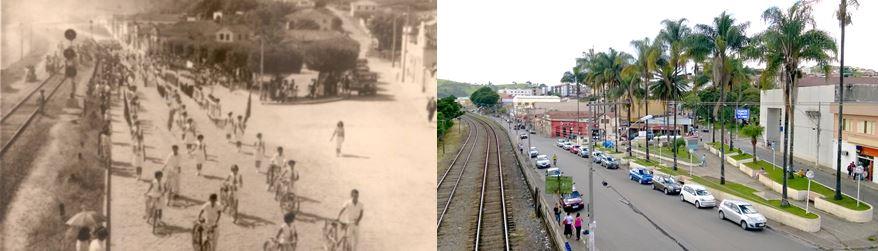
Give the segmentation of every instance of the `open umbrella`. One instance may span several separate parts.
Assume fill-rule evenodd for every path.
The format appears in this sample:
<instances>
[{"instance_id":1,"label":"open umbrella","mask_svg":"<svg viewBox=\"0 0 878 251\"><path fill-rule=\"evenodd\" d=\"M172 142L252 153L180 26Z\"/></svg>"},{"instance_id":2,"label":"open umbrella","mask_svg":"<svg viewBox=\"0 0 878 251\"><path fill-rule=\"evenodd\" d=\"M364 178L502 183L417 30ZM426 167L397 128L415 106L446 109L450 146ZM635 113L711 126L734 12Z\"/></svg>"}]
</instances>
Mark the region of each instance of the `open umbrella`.
<instances>
[{"instance_id":1,"label":"open umbrella","mask_svg":"<svg viewBox=\"0 0 878 251\"><path fill-rule=\"evenodd\" d=\"M72 216L66 223L66 224L70 226L85 227L94 227L99 225L99 223L106 221L106 218L102 215L94 211L82 211Z\"/></svg>"}]
</instances>

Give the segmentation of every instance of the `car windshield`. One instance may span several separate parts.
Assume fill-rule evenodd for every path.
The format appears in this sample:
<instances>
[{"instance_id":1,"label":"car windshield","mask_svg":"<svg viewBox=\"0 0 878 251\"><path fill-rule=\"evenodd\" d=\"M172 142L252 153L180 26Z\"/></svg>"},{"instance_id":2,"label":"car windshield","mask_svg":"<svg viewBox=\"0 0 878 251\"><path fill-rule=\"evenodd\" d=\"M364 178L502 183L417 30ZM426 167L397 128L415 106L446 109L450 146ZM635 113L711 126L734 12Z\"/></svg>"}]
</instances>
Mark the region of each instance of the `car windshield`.
<instances>
[{"instance_id":1,"label":"car windshield","mask_svg":"<svg viewBox=\"0 0 878 251\"><path fill-rule=\"evenodd\" d=\"M538 161L548 161L548 158L544 156L539 156L538 159Z\"/></svg>"},{"instance_id":2,"label":"car windshield","mask_svg":"<svg viewBox=\"0 0 878 251\"><path fill-rule=\"evenodd\" d=\"M615 161L615 159L611 157L610 157L605 158L609 161Z\"/></svg>"},{"instance_id":3,"label":"car windshield","mask_svg":"<svg viewBox=\"0 0 878 251\"><path fill-rule=\"evenodd\" d=\"M573 191L572 193L568 194L567 198L570 199L577 198L581 197L580 193L577 191Z\"/></svg>"},{"instance_id":4,"label":"car windshield","mask_svg":"<svg viewBox=\"0 0 878 251\"><path fill-rule=\"evenodd\" d=\"M677 183L677 181L670 177L666 177L665 180L666 183Z\"/></svg>"},{"instance_id":5,"label":"car windshield","mask_svg":"<svg viewBox=\"0 0 878 251\"><path fill-rule=\"evenodd\" d=\"M756 214L758 213L752 205L739 205L740 208L743 214Z\"/></svg>"},{"instance_id":6,"label":"car windshield","mask_svg":"<svg viewBox=\"0 0 878 251\"><path fill-rule=\"evenodd\" d=\"M700 196L705 196L710 195L708 191L700 189L697 189L695 193Z\"/></svg>"}]
</instances>

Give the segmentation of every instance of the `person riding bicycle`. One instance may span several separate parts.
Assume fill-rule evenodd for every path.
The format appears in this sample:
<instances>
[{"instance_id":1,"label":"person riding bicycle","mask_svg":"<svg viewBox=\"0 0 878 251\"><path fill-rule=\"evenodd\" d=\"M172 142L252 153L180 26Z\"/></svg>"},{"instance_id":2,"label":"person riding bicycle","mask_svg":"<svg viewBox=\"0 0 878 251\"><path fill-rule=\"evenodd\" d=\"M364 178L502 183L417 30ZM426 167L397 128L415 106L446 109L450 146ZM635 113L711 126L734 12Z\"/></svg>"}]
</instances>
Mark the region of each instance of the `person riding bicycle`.
<instances>
[{"instance_id":1,"label":"person riding bicycle","mask_svg":"<svg viewBox=\"0 0 878 251\"><path fill-rule=\"evenodd\" d=\"M289 212L284 215L284 224L279 228L275 237L278 241L278 245L281 251L291 251L295 250L296 244L298 240L297 230L294 224L295 217L295 213Z\"/></svg>"},{"instance_id":2,"label":"person riding bicycle","mask_svg":"<svg viewBox=\"0 0 878 251\"><path fill-rule=\"evenodd\" d=\"M217 194L214 193L209 195L209 201L202 206L198 216L198 220L204 219L204 225L207 229L213 231L208 231L211 245L211 250L215 250L219 231L217 227L221 216L221 212L222 208L220 206L217 202Z\"/></svg>"},{"instance_id":3,"label":"person riding bicycle","mask_svg":"<svg viewBox=\"0 0 878 251\"><path fill-rule=\"evenodd\" d=\"M151 181L150 185L148 189L144 194L147 198L146 199L146 211L144 217L148 221L154 217L156 218L152 219L160 222L163 206L164 203L161 203L161 200L164 196L166 191L165 184L162 180L163 174L161 171L156 171L154 175L155 179Z\"/></svg>"},{"instance_id":4,"label":"person riding bicycle","mask_svg":"<svg viewBox=\"0 0 878 251\"><path fill-rule=\"evenodd\" d=\"M553 165L556 166L557 166L557 155L553 153L552 159L553 161Z\"/></svg>"},{"instance_id":5,"label":"person riding bicycle","mask_svg":"<svg viewBox=\"0 0 878 251\"><path fill-rule=\"evenodd\" d=\"M272 157L268 172L266 174L267 191L270 191L272 187L277 174L280 169L287 161L284 155L283 151L283 147L277 147L277 153Z\"/></svg>"},{"instance_id":6,"label":"person riding bicycle","mask_svg":"<svg viewBox=\"0 0 878 251\"><path fill-rule=\"evenodd\" d=\"M276 185L285 184L286 192L290 192L294 193L294 186L295 182L299 179L299 174L295 167L296 162L293 160L288 160L285 167L281 172L281 173L278 177L278 181L275 182Z\"/></svg>"}]
</instances>

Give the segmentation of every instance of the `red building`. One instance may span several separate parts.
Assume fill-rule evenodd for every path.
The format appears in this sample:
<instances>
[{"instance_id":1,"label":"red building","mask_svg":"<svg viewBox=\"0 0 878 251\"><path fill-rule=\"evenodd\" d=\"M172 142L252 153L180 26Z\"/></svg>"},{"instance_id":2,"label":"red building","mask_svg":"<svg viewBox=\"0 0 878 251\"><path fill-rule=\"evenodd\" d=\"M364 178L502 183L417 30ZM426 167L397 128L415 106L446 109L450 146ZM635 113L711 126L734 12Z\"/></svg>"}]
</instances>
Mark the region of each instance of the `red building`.
<instances>
[{"instance_id":1,"label":"red building","mask_svg":"<svg viewBox=\"0 0 878 251\"><path fill-rule=\"evenodd\" d=\"M550 137L562 137L566 138L572 135L589 135L588 131L589 123L592 119L590 114L586 111L580 111L577 120L577 113L569 111L550 111L546 113L545 120L549 121ZM591 127L595 127L593 123Z\"/></svg>"}]
</instances>

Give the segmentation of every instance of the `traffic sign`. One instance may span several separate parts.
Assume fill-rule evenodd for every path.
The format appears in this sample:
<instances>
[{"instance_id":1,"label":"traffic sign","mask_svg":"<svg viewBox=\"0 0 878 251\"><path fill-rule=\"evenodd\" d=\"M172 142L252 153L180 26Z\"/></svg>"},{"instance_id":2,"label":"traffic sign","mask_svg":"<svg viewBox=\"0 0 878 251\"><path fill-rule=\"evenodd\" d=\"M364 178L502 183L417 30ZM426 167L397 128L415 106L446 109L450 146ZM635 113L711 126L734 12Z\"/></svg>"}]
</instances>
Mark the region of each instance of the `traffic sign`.
<instances>
[{"instance_id":1,"label":"traffic sign","mask_svg":"<svg viewBox=\"0 0 878 251\"><path fill-rule=\"evenodd\" d=\"M749 119L749 109L737 109L735 112L736 119Z\"/></svg>"},{"instance_id":2,"label":"traffic sign","mask_svg":"<svg viewBox=\"0 0 878 251\"><path fill-rule=\"evenodd\" d=\"M810 170L805 173L807 174L805 174L808 179L813 179L814 177L814 172Z\"/></svg>"},{"instance_id":3,"label":"traffic sign","mask_svg":"<svg viewBox=\"0 0 878 251\"><path fill-rule=\"evenodd\" d=\"M64 33L65 38L70 41L72 41L76 38L77 34L73 29L67 29Z\"/></svg>"},{"instance_id":4,"label":"traffic sign","mask_svg":"<svg viewBox=\"0 0 878 251\"><path fill-rule=\"evenodd\" d=\"M862 174L864 173L864 169L863 166L857 166L854 171L856 175L857 174Z\"/></svg>"},{"instance_id":5,"label":"traffic sign","mask_svg":"<svg viewBox=\"0 0 878 251\"><path fill-rule=\"evenodd\" d=\"M69 60L70 60L74 59L76 56L76 52L72 48L68 48L63 51L63 56Z\"/></svg>"}]
</instances>

